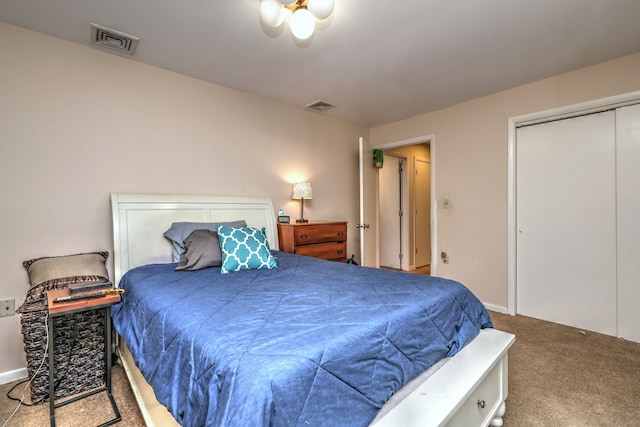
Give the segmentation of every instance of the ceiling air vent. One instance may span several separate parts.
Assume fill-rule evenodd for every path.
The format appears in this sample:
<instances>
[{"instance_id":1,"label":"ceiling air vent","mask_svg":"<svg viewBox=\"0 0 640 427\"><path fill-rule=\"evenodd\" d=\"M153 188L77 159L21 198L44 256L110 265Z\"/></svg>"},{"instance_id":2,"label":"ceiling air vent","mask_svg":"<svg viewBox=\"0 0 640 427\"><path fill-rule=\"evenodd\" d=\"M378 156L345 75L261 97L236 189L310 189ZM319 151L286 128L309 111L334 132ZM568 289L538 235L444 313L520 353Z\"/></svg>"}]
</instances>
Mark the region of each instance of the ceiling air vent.
<instances>
[{"instance_id":1,"label":"ceiling air vent","mask_svg":"<svg viewBox=\"0 0 640 427\"><path fill-rule=\"evenodd\" d=\"M112 29L93 23L91 23L91 43L107 48L113 51L129 55L133 55L136 49L139 38L135 36L131 35Z\"/></svg>"},{"instance_id":2,"label":"ceiling air vent","mask_svg":"<svg viewBox=\"0 0 640 427\"><path fill-rule=\"evenodd\" d=\"M325 101L319 100L317 100L305 106L305 108L319 112L323 112L331 109L336 107L336 106Z\"/></svg>"}]
</instances>

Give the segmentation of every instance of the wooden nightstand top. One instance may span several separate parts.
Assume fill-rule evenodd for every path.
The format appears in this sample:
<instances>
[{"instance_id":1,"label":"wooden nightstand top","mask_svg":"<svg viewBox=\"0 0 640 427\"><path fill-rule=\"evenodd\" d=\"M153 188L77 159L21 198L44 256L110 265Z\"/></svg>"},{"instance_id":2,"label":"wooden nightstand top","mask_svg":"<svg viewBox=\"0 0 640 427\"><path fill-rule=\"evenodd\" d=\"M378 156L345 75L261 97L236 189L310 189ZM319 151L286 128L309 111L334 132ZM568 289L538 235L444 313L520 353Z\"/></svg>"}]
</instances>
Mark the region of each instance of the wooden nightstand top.
<instances>
[{"instance_id":1,"label":"wooden nightstand top","mask_svg":"<svg viewBox=\"0 0 640 427\"><path fill-rule=\"evenodd\" d=\"M47 292L48 309L50 315L57 315L69 312L75 312L101 308L115 304L120 302L121 299L120 294L107 294L101 297L76 300L65 302L52 302L56 298L70 295L70 289L55 289ZM91 291L83 292L79 292L76 294L91 293L97 291L96 289Z\"/></svg>"}]
</instances>

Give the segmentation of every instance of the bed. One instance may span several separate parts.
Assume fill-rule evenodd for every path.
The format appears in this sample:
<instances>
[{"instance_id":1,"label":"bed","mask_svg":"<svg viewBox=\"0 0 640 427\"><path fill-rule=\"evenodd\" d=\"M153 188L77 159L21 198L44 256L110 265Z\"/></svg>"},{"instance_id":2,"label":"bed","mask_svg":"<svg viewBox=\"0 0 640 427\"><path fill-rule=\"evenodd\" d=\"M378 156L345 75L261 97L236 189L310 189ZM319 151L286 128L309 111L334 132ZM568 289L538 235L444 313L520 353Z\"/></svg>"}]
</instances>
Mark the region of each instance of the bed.
<instances>
[{"instance_id":1,"label":"bed","mask_svg":"<svg viewBox=\"0 0 640 427\"><path fill-rule=\"evenodd\" d=\"M378 427L422 425L501 426L507 397L508 351L515 337L492 328L487 312L464 286L452 281L343 264L273 251L278 268L250 269L222 275L219 267L187 272L177 271L171 244L162 234L175 222L221 222L242 220L255 229L261 229L271 248L278 248L275 214L269 198L118 194L112 193L115 281L126 290L122 305L113 308L114 324L120 336L118 350L147 425L373 425ZM449 312L454 314L454 320L443 320Z\"/></svg>"}]
</instances>

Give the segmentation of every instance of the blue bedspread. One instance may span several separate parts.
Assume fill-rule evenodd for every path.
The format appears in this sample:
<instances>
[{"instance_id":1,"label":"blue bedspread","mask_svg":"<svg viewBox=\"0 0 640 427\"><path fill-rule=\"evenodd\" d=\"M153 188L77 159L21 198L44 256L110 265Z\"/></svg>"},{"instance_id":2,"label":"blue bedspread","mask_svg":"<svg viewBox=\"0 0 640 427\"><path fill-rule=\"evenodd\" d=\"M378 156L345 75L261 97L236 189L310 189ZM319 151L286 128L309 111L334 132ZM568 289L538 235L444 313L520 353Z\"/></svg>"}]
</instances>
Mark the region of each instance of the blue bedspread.
<instances>
[{"instance_id":1,"label":"blue bedspread","mask_svg":"<svg viewBox=\"0 0 640 427\"><path fill-rule=\"evenodd\" d=\"M489 315L477 298L461 284L449 280L336 263L274 251L280 267L270 270L248 270L222 275L218 267L192 272L174 271L175 264L148 265L130 270L119 285L126 289L122 303L113 308L114 327L125 341L143 375L155 390L156 396L183 426L367 426L389 397L402 386L441 358L453 355L476 336L480 328L493 327Z\"/></svg>"}]
</instances>

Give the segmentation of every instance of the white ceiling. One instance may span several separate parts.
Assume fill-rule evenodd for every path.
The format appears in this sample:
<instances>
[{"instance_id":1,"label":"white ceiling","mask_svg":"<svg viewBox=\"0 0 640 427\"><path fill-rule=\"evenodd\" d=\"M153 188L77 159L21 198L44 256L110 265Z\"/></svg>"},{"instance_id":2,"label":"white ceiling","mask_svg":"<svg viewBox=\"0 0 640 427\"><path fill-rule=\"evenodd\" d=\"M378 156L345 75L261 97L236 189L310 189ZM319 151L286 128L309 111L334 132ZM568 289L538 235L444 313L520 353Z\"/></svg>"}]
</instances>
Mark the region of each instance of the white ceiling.
<instances>
[{"instance_id":1,"label":"white ceiling","mask_svg":"<svg viewBox=\"0 0 640 427\"><path fill-rule=\"evenodd\" d=\"M640 51L640 0L409 0L396 2L376 0L335 0L335 11L325 28L318 30L309 43L302 45L292 38L287 28L278 33L262 27L258 15L258 0L0 0L0 21L12 24L89 46L90 23L94 22L139 37L140 41L132 59L299 107L319 99L338 105L325 114L368 126L396 121L561 73Z\"/></svg>"}]
</instances>

